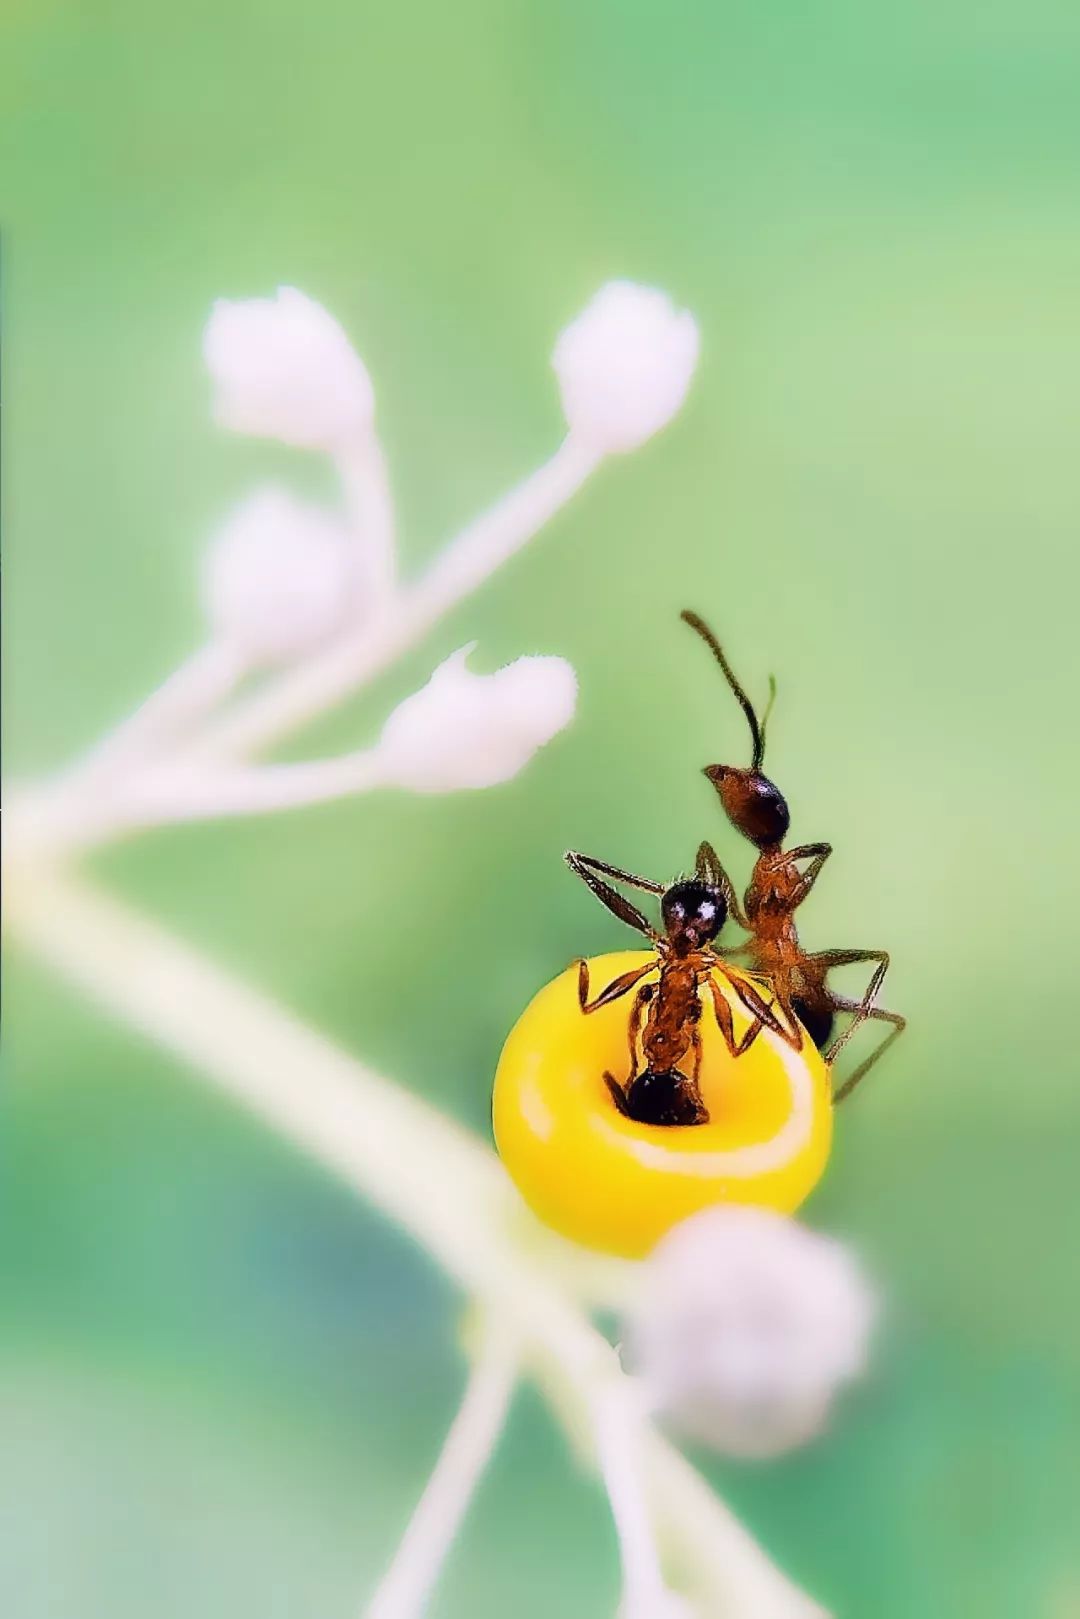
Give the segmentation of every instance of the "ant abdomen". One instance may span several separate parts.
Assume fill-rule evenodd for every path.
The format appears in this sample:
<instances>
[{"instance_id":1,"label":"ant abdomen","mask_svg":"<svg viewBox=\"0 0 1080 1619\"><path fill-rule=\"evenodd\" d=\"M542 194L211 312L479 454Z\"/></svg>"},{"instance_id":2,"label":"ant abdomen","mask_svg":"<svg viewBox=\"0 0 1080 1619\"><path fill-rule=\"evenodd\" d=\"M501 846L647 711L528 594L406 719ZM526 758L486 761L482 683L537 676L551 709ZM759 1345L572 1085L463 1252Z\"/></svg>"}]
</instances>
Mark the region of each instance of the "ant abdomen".
<instances>
[{"instance_id":1,"label":"ant abdomen","mask_svg":"<svg viewBox=\"0 0 1080 1619\"><path fill-rule=\"evenodd\" d=\"M695 1084L677 1069L655 1070L647 1069L632 1080L624 1091L609 1073L604 1076L617 1107L622 1113L640 1123L658 1126L691 1126L708 1122L709 1115L701 1100Z\"/></svg>"},{"instance_id":2,"label":"ant abdomen","mask_svg":"<svg viewBox=\"0 0 1080 1619\"><path fill-rule=\"evenodd\" d=\"M831 1037L835 1021L835 1013L831 1007L814 1002L809 1002L796 996L792 998L792 1008L816 1047L822 1049L827 1045Z\"/></svg>"}]
</instances>

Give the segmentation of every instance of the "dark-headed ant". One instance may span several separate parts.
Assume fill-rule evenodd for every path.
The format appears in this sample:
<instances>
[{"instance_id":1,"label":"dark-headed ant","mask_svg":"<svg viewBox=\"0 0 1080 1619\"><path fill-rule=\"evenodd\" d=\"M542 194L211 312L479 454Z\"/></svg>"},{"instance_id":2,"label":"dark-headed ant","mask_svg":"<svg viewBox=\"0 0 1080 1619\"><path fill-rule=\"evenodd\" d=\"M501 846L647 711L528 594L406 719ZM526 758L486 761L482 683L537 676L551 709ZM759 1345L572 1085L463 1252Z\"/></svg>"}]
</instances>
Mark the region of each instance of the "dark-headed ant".
<instances>
[{"instance_id":1,"label":"dark-headed ant","mask_svg":"<svg viewBox=\"0 0 1080 1619\"><path fill-rule=\"evenodd\" d=\"M591 1014L637 988L628 1021L629 1075L624 1085L608 1072L604 1077L618 1110L639 1122L656 1125L696 1125L708 1120L698 1083L702 1052L700 1030L703 991L709 992L716 1021L731 1056L739 1057L750 1047L765 1024L779 1034L787 1033L754 986L732 971L710 947L725 922L729 903L700 860L696 876L666 886L573 851L566 853L567 864L614 915L650 938L657 958L617 976L590 1002L588 965L583 959L578 962L578 992L582 1013ZM640 910L603 879L610 878L659 896L664 932L658 934ZM731 1007L712 975L718 969L753 1019L740 1040L736 1043ZM677 1066L693 1051L693 1073L684 1075ZM657 982L641 983L647 975L659 971ZM639 1072L638 1040L645 1063Z\"/></svg>"},{"instance_id":2,"label":"dark-headed ant","mask_svg":"<svg viewBox=\"0 0 1080 1619\"><path fill-rule=\"evenodd\" d=\"M877 1006L876 999L890 962L887 951L837 949L807 954L799 941L793 913L808 895L832 849L828 843L812 843L785 850L782 845L791 821L787 804L778 787L762 773L766 725L776 686L770 679L770 699L760 721L715 636L697 614L686 610L681 616L710 647L746 717L754 746L750 768L711 764L703 770L716 789L729 820L759 851L741 911L730 880L707 843L699 853L698 865L724 897L732 917L752 935L748 944L727 954L747 954L753 972L766 978L790 1025L783 1035L797 1050L802 1046L800 1022L831 1065L862 1021L874 1018L894 1026L833 1095L837 1103L849 1094L905 1028L906 1020L899 1014ZM833 991L826 982L831 968L863 962L876 964L863 998L857 1001ZM852 1013L852 1020L839 1036L833 1036L836 1013ZM797 862L810 861L804 869Z\"/></svg>"}]
</instances>

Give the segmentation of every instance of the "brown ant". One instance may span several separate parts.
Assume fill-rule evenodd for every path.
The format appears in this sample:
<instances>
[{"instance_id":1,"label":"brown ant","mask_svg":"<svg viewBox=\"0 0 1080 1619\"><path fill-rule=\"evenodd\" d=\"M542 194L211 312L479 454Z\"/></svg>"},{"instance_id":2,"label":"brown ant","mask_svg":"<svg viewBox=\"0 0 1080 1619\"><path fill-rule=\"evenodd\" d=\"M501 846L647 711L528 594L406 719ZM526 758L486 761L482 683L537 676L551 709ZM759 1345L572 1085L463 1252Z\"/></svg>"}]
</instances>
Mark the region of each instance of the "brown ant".
<instances>
[{"instance_id":1,"label":"brown ant","mask_svg":"<svg viewBox=\"0 0 1080 1619\"><path fill-rule=\"evenodd\" d=\"M731 1056L737 1058L747 1051L765 1025L782 1035L786 1032L753 985L732 971L710 947L725 922L728 906L724 892L710 878L700 859L696 876L665 886L571 850L565 857L569 866L615 916L649 937L657 958L617 976L590 1002L588 963L578 960L578 995L582 1013L589 1014L623 997L638 985L628 1021L629 1075L624 1086L609 1071L603 1076L618 1109L643 1124L671 1126L702 1124L709 1119L698 1086L702 1049L699 1027L704 989L710 993L716 1021ZM604 880L605 876L659 896L664 935L654 929L640 910ZM736 1044L731 1007L711 974L719 969L754 1020ZM693 1072L688 1076L676 1066L693 1050ZM642 985L641 980L658 970L657 982ZM638 1071L639 1038L645 1065Z\"/></svg>"},{"instance_id":2,"label":"brown ant","mask_svg":"<svg viewBox=\"0 0 1080 1619\"><path fill-rule=\"evenodd\" d=\"M740 909L731 881L711 847L703 843L698 858L699 868L724 896L732 917L752 935L749 943L727 954L746 953L755 973L765 977L790 1025L783 1036L798 1050L802 1044L800 1022L831 1065L863 1020L874 1019L893 1024L891 1031L857 1067L835 1093L834 1102L844 1100L907 1026L902 1015L876 1005L876 999L889 965L889 954L883 950L837 949L807 954L799 940L793 914L810 892L832 848L823 842L782 849L791 819L781 790L762 773L766 725L775 692L775 681L770 677L770 699L760 721L714 634L697 614L685 610L680 616L710 647L747 719L754 749L749 769L725 765L708 765L703 771L715 787L729 820L759 851L744 901L745 913ZM827 976L831 968L863 962L877 963L861 1001L838 994L827 985ZM839 1036L833 1036L836 1013L852 1013L852 1020ZM806 858L811 863L803 869L796 863Z\"/></svg>"}]
</instances>

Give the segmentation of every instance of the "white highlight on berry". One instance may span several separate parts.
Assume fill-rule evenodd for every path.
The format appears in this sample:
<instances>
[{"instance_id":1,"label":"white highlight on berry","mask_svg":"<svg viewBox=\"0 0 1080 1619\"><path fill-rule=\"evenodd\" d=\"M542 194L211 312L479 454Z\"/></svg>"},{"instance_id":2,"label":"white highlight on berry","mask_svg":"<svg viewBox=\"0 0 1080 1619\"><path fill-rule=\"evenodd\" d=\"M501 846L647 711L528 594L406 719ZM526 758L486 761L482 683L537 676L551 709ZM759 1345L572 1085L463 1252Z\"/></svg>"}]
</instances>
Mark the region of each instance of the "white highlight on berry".
<instances>
[{"instance_id":1,"label":"white highlight on berry","mask_svg":"<svg viewBox=\"0 0 1080 1619\"><path fill-rule=\"evenodd\" d=\"M805 1060L784 1038L765 1026L758 1037L770 1046L783 1067L789 1090L789 1103L782 1123L774 1134L763 1140L725 1149L696 1153L691 1158L674 1152L661 1141L643 1140L634 1143L634 1156L642 1163L662 1170L676 1163L680 1173L711 1179L726 1176L736 1180L754 1178L783 1168L802 1152L810 1138L814 1123L814 1080ZM736 1006L736 1018L744 1016Z\"/></svg>"}]
</instances>

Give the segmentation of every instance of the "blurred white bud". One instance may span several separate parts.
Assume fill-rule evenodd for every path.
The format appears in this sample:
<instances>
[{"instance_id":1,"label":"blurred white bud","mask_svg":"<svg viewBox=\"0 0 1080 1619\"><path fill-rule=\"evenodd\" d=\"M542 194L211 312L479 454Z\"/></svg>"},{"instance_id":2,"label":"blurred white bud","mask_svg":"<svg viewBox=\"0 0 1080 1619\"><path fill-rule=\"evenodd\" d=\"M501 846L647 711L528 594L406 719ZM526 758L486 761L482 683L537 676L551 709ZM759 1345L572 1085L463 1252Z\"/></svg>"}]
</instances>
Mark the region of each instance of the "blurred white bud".
<instances>
[{"instance_id":1,"label":"blurred white bud","mask_svg":"<svg viewBox=\"0 0 1080 1619\"><path fill-rule=\"evenodd\" d=\"M864 1371L876 1308L875 1296L847 1247L766 1209L723 1205L704 1210L674 1228L650 1255L626 1333L627 1357L643 1381L650 1403L684 1431L732 1455L769 1457L806 1442L823 1428L836 1391Z\"/></svg>"},{"instance_id":2,"label":"blurred white bud","mask_svg":"<svg viewBox=\"0 0 1080 1619\"><path fill-rule=\"evenodd\" d=\"M214 414L220 424L235 431L280 440L294 446L334 451L371 428L374 408L373 388L366 369L340 325L322 306L293 287L281 287L273 299L216 300L204 333L203 354L216 387Z\"/></svg>"},{"instance_id":3,"label":"blurred white bud","mask_svg":"<svg viewBox=\"0 0 1080 1619\"><path fill-rule=\"evenodd\" d=\"M397 706L385 725L377 750L382 781L423 794L490 786L514 777L535 752L570 722L576 703L577 680L570 664L555 656L525 656L491 674L477 675L467 669L466 660L475 642L458 650L436 669L427 685Z\"/></svg>"},{"instance_id":4,"label":"blurred white bud","mask_svg":"<svg viewBox=\"0 0 1080 1619\"><path fill-rule=\"evenodd\" d=\"M578 317L558 337L552 361L560 386L565 414L571 430L584 441L603 452L632 451L667 424L683 404L696 364L699 345L698 327L691 313L677 310L665 293L622 280L605 284Z\"/></svg>"},{"instance_id":5,"label":"blurred white bud","mask_svg":"<svg viewBox=\"0 0 1080 1619\"><path fill-rule=\"evenodd\" d=\"M203 600L215 638L238 649L252 665L286 662L311 651L339 632L358 611L354 546L344 526L321 509L301 501L278 487L269 486L253 494L232 513L212 541L203 560Z\"/></svg>"}]
</instances>

